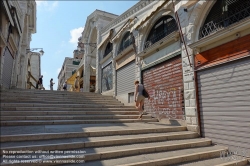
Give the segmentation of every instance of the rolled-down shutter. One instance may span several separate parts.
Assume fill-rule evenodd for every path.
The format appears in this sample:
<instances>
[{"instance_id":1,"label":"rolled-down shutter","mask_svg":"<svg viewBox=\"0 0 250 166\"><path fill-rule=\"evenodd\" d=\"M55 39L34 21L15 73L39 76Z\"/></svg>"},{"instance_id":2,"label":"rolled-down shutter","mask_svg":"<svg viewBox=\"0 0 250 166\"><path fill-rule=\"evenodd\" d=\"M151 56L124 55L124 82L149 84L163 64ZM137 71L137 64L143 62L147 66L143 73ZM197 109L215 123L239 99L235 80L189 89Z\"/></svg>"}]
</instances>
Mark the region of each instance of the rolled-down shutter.
<instances>
[{"instance_id":1,"label":"rolled-down shutter","mask_svg":"<svg viewBox=\"0 0 250 166\"><path fill-rule=\"evenodd\" d=\"M179 55L175 57L168 60L143 71L143 82L144 86L150 94L150 99L145 101L145 110L152 113L156 117L161 118L180 119L184 119L185 112L184 111L183 79L182 66L181 56Z\"/></svg>"},{"instance_id":2,"label":"rolled-down shutter","mask_svg":"<svg viewBox=\"0 0 250 166\"><path fill-rule=\"evenodd\" d=\"M6 88L10 88L11 84L12 71L13 65L13 60L14 60L8 48L7 48L4 55L3 73L2 78L2 82L4 87Z\"/></svg>"},{"instance_id":3,"label":"rolled-down shutter","mask_svg":"<svg viewBox=\"0 0 250 166\"><path fill-rule=\"evenodd\" d=\"M133 92L134 92L134 88L135 74L135 70L136 64L135 66L135 61L133 61L128 64L124 66L118 70L117 71L117 95L126 94Z\"/></svg>"},{"instance_id":4,"label":"rolled-down shutter","mask_svg":"<svg viewBox=\"0 0 250 166\"><path fill-rule=\"evenodd\" d=\"M250 150L250 142L249 144L250 136L250 57L235 61L218 66L203 70L197 72L198 85L199 101L200 112L201 120L201 131L203 137L207 137L212 139L213 143L225 145L233 149L239 147L242 149L246 149Z\"/></svg>"}]
</instances>

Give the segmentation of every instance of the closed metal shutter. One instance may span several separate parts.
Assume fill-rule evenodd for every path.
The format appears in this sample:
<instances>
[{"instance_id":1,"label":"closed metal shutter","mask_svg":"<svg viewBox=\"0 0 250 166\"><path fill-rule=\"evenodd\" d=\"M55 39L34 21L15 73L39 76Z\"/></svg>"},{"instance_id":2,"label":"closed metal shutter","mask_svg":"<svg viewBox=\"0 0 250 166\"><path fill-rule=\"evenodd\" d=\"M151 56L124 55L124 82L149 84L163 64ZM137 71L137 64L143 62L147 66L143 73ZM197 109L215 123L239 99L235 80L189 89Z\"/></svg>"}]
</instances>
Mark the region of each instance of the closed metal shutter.
<instances>
[{"instance_id":1,"label":"closed metal shutter","mask_svg":"<svg viewBox=\"0 0 250 166\"><path fill-rule=\"evenodd\" d=\"M128 64L124 66L118 70L117 71L117 95L126 94L133 92L134 92L134 82L136 78L135 75L135 61L133 61Z\"/></svg>"},{"instance_id":2,"label":"closed metal shutter","mask_svg":"<svg viewBox=\"0 0 250 166\"><path fill-rule=\"evenodd\" d=\"M201 131L203 137L207 137L212 139L213 143L225 145L232 149L239 147L242 149L246 148L246 149L250 150L250 146L249 142L250 138L250 56L236 61L231 62L218 66L203 70L197 72L198 85L199 101L201 124Z\"/></svg>"},{"instance_id":3,"label":"closed metal shutter","mask_svg":"<svg viewBox=\"0 0 250 166\"><path fill-rule=\"evenodd\" d=\"M4 55L3 73L2 78L3 86L6 88L10 88L11 84L12 69L13 65L13 58L8 48L7 48Z\"/></svg>"},{"instance_id":4,"label":"closed metal shutter","mask_svg":"<svg viewBox=\"0 0 250 166\"><path fill-rule=\"evenodd\" d=\"M159 64L143 71L143 75L142 73L144 87L146 88L150 95L150 99L145 101L145 105L144 107L145 111L150 112L155 117L161 118L180 119L184 119L185 112L184 111L183 79L182 66L181 56L179 55Z\"/></svg>"}]
</instances>

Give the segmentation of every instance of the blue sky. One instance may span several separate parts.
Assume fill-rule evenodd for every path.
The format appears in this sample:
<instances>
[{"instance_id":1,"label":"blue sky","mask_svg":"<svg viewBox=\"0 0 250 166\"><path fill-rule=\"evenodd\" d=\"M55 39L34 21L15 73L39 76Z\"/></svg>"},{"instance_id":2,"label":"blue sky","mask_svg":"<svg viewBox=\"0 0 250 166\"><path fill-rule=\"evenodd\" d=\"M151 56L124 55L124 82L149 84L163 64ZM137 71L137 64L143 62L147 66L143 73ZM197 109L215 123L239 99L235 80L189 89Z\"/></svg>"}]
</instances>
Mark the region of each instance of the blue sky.
<instances>
[{"instance_id":1,"label":"blue sky","mask_svg":"<svg viewBox=\"0 0 250 166\"><path fill-rule=\"evenodd\" d=\"M43 83L46 90L50 89L49 88L49 82L52 77L55 83L54 90L56 90L58 82L57 76L61 68L65 57L73 57L73 52L76 48L78 39L85 25L86 20L87 16L91 14L94 10L98 9L119 15L121 14L138 2L138 0L131 1L54 1L36 0L37 4L37 30L36 34L33 34L31 43L30 48L43 48L45 54L41 58L41 72L43 76Z\"/></svg>"}]
</instances>

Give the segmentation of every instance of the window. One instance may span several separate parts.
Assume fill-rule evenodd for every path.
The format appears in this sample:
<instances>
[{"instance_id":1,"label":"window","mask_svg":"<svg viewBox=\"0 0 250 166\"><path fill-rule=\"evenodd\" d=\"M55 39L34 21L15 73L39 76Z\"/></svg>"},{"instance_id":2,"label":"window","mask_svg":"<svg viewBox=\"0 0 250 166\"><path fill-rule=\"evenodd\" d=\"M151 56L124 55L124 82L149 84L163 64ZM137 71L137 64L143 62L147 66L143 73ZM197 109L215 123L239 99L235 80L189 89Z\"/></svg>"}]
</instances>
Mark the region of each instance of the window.
<instances>
[{"instance_id":1,"label":"window","mask_svg":"<svg viewBox=\"0 0 250 166\"><path fill-rule=\"evenodd\" d=\"M149 47L153 44L157 42L166 36L179 29L178 28L178 27L175 20L172 16L168 15L163 17L162 17L155 23L150 32L145 43L144 48L148 48Z\"/></svg>"},{"instance_id":2,"label":"window","mask_svg":"<svg viewBox=\"0 0 250 166\"><path fill-rule=\"evenodd\" d=\"M129 46L134 43L135 39L134 41L134 36L129 32L127 32L124 36L121 42L118 52L118 55L120 53Z\"/></svg>"},{"instance_id":3,"label":"window","mask_svg":"<svg viewBox=\"0 0 250 166\"><path fill-rule=\"evenodd\" d=\"M203 26L200 31L199 39L200 39L226 27L240 21L241 20L250 16L250 1L248 0L217 0L216 2L211 9L205 21Z\"/></svg>"},{"instance_id":4,"label":"window","mask_svg":"<svg viewBox=\"0 0 250 166\"><path fill-rule=\"evenodd\" d=\"M113 49L113 44L109 42L106 47L103 57L103 58L107 56Z\"/></svg>"},{"instance_id":5,"label":"window","mask_svg":"<svg viewBox=\"0 0 250 166\"><path fill-rule=\"evenodd\" d=\"M80 61L73 61L73 65L79 65L80 63Z\"/></svg>"},{"instance_id":6,"label":"window","mask_svg":"<svg viewBox=\"0 0 250 166\"><path fill-rule=\"evenodd\" d=\"M103 68L102 71L102 83L101 81L102 88L102 92L104 92L112 89L113 87L113 76L112 63L110 63L110 64Z\"/></svg>"}]
</instances>

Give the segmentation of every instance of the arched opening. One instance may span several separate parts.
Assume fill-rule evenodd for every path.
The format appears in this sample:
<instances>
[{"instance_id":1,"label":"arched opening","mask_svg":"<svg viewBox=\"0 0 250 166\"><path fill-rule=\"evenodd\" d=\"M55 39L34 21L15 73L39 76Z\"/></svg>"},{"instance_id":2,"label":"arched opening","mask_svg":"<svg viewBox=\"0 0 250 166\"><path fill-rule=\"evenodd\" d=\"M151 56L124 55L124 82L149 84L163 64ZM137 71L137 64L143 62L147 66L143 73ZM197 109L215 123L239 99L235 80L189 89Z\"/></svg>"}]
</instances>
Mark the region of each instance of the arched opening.
<instances>
[{"instance_id":1,"label":"arched opening","mask_svg":"<svg viewBox=\"0 0 250 166\"><path fill-rule=\"evenodd\" d=\"M103 58L107 56L113 49L113 44L110 42L109 42L106 47L103 57Z\"/></svg>"},{"instance_id":2,"label":"arched opening","mask_svg":"<svg viewBox=\"0 0 250 166\"><path fill-rule=\"evenodd\" d=\"M169 15L161 17L156 23L155 23L150 32L145 43L144 48L148 48L149 47L153 44L157 42L166 36L177 30L178 30L178 28L177 24L175 20L172 16Z\"/></svg>"},{"instance_id":3,"label":"arched opening","mask_svg":"<svg viewBox=\"0 0 250 166\"><path fill-rule=\"evenodd\" d=\"M217 0L216 2L211 9L203 25L200 30L199 39L200 39L209 35L215 32L233 24L242 20L245 18L250 16L250 1L246 0Z\"/></svg>"},{"instance_id":4,"label":"arched opening","mask_svg":"<svg viewBox=\"0 0 250 166\"><path fill-rule=\"evenodd\" d=\"M126 32L126 33L123 38L120 45L118 52L118 54L128 47L129 46L134 43L134 38L132 34L129 33L131 32Z\"/></svg>"}]
</instances>

